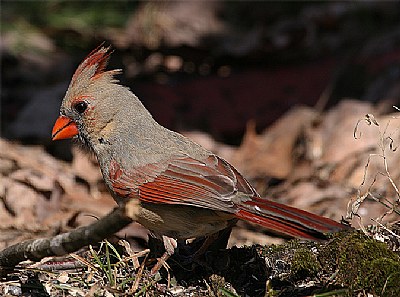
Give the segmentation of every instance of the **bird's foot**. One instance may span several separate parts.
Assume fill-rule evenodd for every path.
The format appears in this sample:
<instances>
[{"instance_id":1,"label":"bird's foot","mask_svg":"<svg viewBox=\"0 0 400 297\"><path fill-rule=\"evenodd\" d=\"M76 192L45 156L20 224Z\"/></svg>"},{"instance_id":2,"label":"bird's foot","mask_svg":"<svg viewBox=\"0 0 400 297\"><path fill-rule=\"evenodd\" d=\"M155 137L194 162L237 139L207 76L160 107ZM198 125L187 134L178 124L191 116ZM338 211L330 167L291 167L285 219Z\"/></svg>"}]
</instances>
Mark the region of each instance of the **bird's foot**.
<instances>
[{"instance_id":1,"label":"bird's foot","mask_svg":"<svg viewBox=\"0 0 400 297\"><path fill-rule=\"evenodd\" d=\"M157 259L157 263L155 264L151 270L151 275L155 275L161 268L161 267L165 267L168 271L169 265L165 262L174 254L176 247L177 249L177 241L174 239L166 236L162 236L163 243L164 245L165 251L161 257Z\"/></svg>"}]
</instances>

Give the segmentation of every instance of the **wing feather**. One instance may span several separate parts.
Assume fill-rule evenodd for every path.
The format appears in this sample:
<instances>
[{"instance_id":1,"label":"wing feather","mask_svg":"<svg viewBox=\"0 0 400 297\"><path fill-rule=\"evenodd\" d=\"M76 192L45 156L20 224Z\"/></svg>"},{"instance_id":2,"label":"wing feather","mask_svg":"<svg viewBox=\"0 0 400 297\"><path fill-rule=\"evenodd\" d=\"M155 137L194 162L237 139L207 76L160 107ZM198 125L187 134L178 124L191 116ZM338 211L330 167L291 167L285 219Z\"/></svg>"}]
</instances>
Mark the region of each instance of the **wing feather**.
<instances>
[{"instance_id":1,"label":"wing feather","mask_svg":"<svg viewBox=\"0 0 400 297\"><path fill-rule=\"evenodd\" d=\"M340 224L329 219L294 208L261 198L247 181L237 172L235 168L219 157L212 155L201 161L188 157L175 158L165 163L150 164L146 166L127 171L115 164L110 165L110 176L114 192L122 198L138 198L143 202L158 204L170 204L191 206L226 212L234 214L239 218L262 225L268 229L279 233L295 237L314 239L324 238L324 233L337 231L346 228Z\"/></svg>"},{"instance_id":2,"label":"wing feather","mask_svg":"<svg viewBox=\"0 0 400 297\"><path fill-rule=\"evenodd\" d=\"M236 207L234 201L239 189L242 192L240 196L252 196L256 193L245 181L235 169L225 161L214 155L210 155L207 159L201 161L188 157L182 157L169 160L168 163L150 164L143 167L128 171L113 164L113 172L110 171L110 177L115 193L123 197L139 197L140 201L152 203L180 204L226 211L232 213L236 212Z\"/></svg>"}]
</instances>

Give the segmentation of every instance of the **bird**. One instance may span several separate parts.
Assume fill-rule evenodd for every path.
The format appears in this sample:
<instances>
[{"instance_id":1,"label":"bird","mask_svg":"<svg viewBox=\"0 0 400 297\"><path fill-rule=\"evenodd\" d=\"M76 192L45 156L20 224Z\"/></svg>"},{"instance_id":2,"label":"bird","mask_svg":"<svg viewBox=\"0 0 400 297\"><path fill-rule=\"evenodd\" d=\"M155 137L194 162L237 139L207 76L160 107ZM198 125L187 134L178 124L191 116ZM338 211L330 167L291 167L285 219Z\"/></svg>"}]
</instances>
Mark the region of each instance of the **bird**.
<instances>
[{"instance_id":1,"label":"bird","mask_svg":"<svg viewBox=\"0 0 400 297\"><path fill-rule=\"evenodd\" d=\"M284 236L312 240L326 239L326 234L346 230L347 226L333 220L261 197L250 183L237 169L222 158L186 137L159 124L141 102L128 87L122 85L115 76L122 73L121 69L105 70L112 52L111 47L102 44L91 52L76 69L60 106L60 114L55 123L52 132L52 140L76 138L93 152L97 159L106 185L113 198L121 205L134 198L139 202L139 212L137 221L151 232L154 236L163 240L166 252L163 256L163 261L173 254L177 241L200 237L213 238L221 232L231 228L239 219L260 225L270 231Z\"/></svg>"}]
</instances>

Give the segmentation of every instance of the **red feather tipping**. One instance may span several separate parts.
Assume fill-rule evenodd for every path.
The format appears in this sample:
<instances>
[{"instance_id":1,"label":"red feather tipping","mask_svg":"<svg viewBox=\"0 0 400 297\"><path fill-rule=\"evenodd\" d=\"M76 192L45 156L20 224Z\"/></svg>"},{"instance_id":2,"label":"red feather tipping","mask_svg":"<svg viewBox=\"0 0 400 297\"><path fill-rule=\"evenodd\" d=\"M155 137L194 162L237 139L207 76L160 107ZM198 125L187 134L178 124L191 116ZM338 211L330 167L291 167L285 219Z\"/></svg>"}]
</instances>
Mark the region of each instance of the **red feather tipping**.
<instances>
[{"instance_id":1,"label":"red feather tipping","mask_svg":"<svg viewBox=\"0 0 400 297\"><path fill-rule=\"evenodd\" d=\"M102 44L92 51L84 60L79 66L73 75L72 82L74 82L81 76L83 72L88 71L94 66L93 72L89 78L94 79L98 77L103 74L108 62L109 58L112 53L110 50L110 46L106 47L103 46L104 42Z\"/></svg>"}]
</instances>

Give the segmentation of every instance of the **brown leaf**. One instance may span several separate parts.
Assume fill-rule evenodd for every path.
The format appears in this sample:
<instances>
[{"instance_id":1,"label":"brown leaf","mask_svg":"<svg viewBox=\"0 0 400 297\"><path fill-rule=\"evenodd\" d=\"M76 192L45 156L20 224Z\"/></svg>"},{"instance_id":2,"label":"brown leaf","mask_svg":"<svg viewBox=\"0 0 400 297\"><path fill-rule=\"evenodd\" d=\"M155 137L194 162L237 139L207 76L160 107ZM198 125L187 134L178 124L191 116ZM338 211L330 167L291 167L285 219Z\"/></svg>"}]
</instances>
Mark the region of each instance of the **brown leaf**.
<instances>
[{"instance_id":1,"label":"brown leaf","mask_svg":"<svg viewBox=\"0 0 400 297\"><path fill-rule=\"evenodd\" d=\"M233 164L237 166L244 175L248 177L267 176L279 178L287 178L293 169L293 151L297 140L303 129L311 124L317 115L317 112L310 108L304 107L299 107L293 109L287 113L273 125L260 135L256 135L253 123L249 125L242 144L232 160Z\"/></svg>"}]
</instances>

